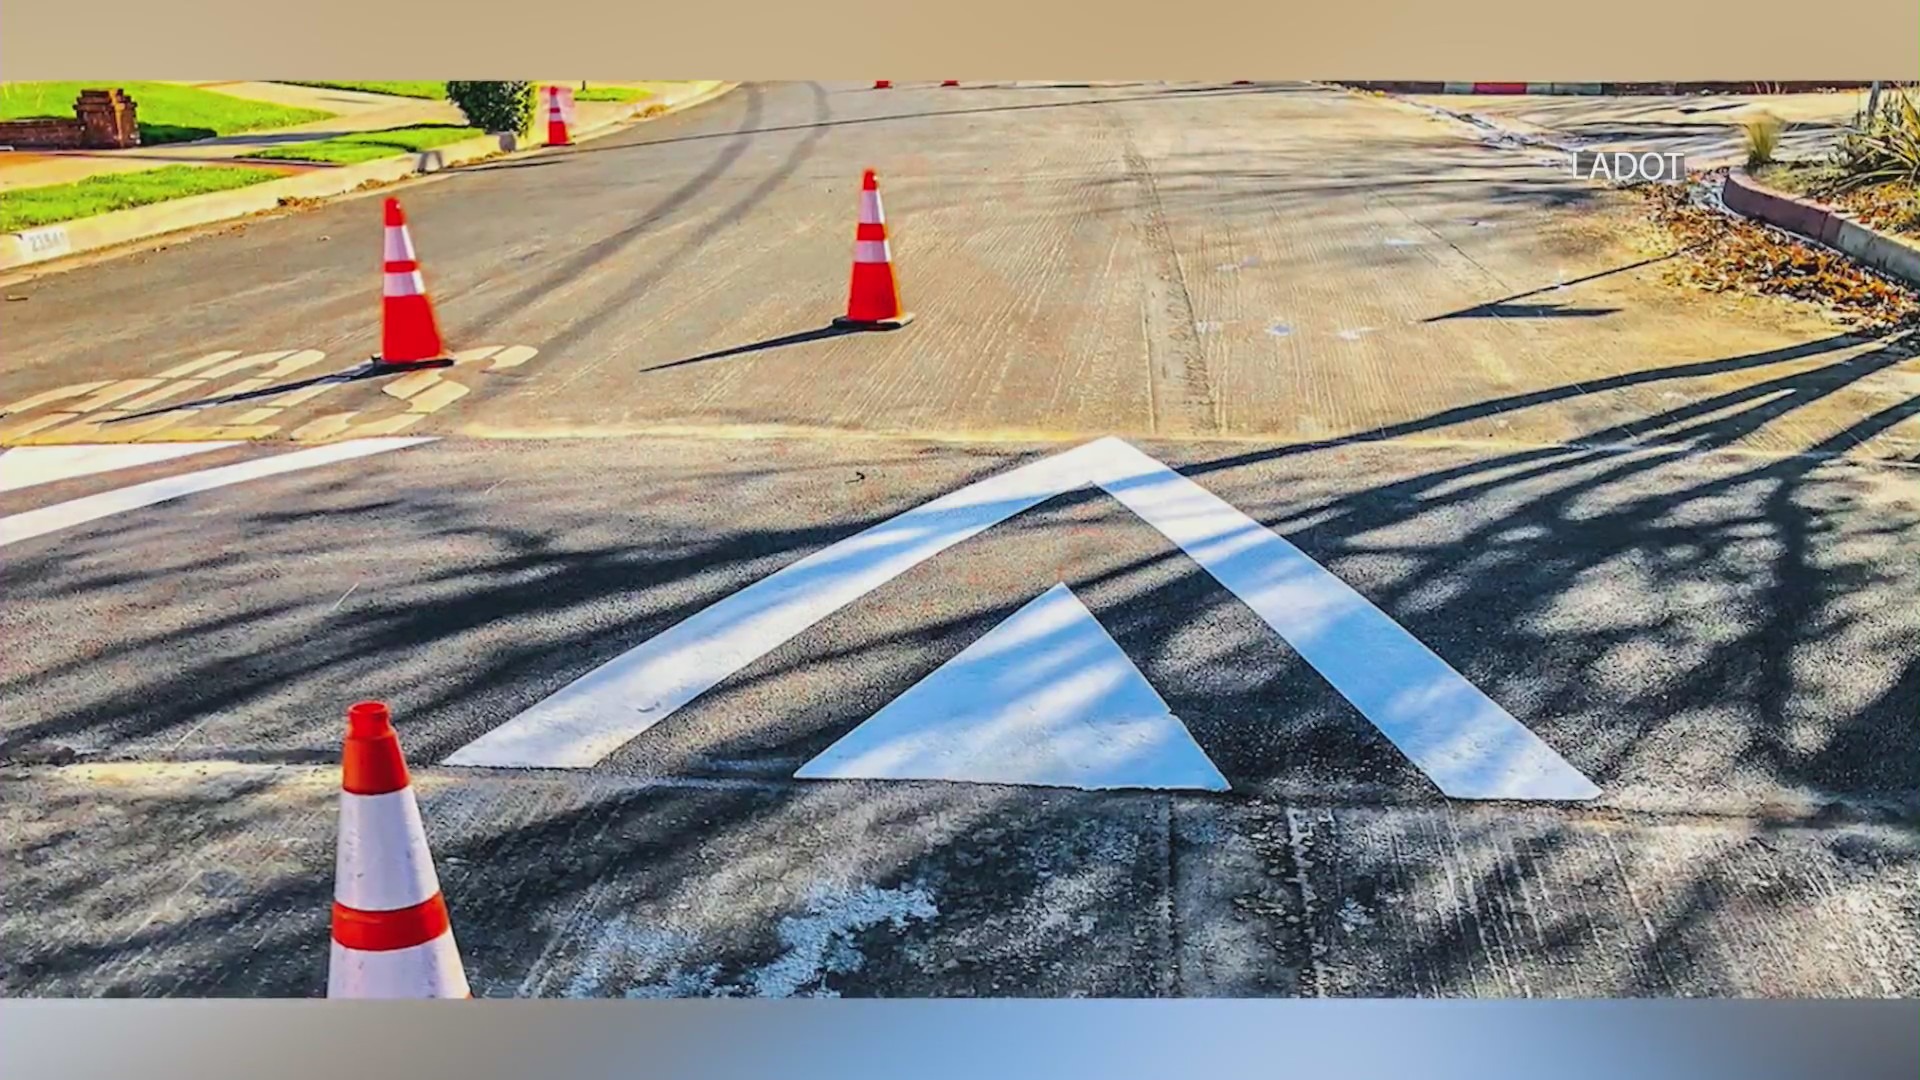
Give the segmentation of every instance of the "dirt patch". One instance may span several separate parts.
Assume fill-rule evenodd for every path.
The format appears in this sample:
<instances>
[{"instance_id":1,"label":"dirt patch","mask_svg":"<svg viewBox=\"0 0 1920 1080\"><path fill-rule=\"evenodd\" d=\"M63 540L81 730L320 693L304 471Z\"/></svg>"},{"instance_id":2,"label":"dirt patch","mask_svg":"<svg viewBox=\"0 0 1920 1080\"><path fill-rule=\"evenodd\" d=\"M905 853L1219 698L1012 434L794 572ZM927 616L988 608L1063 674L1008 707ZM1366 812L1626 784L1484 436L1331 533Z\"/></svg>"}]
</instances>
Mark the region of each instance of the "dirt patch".
<instances>
[{"instance_id":1,"label":"dirt patch","mask_svg":"<svg viewBox=\"0 0 1920 1080\"><path fill-rule=\"evenodd\" d=\"M1866 329L1920 325L1920 297L1913 291L1870 272L1843 254L1793 238L1781 231L1728 215L1702 202L1695 186L1649 185L1631 189L1644 200L1655 229L1681 253L1673 272L1681 282L1712 292L1741 292L1789 297L1821 305L1845 321Z\"/></svg>"}]
</instances>

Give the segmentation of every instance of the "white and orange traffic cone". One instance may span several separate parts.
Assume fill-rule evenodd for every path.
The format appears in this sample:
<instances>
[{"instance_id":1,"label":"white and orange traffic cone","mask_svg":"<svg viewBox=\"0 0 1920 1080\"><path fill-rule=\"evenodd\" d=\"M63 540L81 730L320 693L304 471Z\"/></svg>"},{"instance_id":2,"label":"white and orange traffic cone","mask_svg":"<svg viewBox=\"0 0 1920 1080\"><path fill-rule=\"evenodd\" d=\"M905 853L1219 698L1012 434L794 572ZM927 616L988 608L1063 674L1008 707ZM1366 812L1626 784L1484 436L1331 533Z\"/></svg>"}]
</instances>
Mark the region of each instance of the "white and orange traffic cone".
<instances>
[{"instance_id":1,"label":"white and orange traffic cone","mask_svg":"<svg viewBox=\"0 0 1920 1080\"><path fill-rule=\"evenodd\" d=\"M329 998L394 999L471 998L407 768L386 704L365 701L349 708L343 756L343 775L328 990Z\"/></svg>"},{"instance_id":2,"label":"white and orange traffic cone","mask_svg":"<svg viewBox=\"0 0 1920 1080\"><path fill-rule=\"evenodd\" d=\"M418 365L435 362L449 363L404 214L397 199L388 197L385 201L384 258L381 350L374 360L378 365Z\"/></svg>"},{"instance_id":3,"label":"white and orange traffic cone","mask_svg":"<svg viewBox=\"0 0 1920 1080\"><path fill-rule=\"evenodd\" d=\"M912 314L902 311L896 275L892 264L875 170L867 169L863 176L848 308L846 315L834 320L834 325L851 329L897 329L912 320Z\"/></svg>"},{"instance_id":4,"label":"white and orange traffic cone","mask_svg":"<svg viewBox=\"0 0 1920 1080\"><path fill-rule=\"evenodd\" d=\"M573 146L568 129L567 119L562 102L560 87L547 87L548 109L547 135L546 144L550 146Z\"/></svg>"}]
</instances>

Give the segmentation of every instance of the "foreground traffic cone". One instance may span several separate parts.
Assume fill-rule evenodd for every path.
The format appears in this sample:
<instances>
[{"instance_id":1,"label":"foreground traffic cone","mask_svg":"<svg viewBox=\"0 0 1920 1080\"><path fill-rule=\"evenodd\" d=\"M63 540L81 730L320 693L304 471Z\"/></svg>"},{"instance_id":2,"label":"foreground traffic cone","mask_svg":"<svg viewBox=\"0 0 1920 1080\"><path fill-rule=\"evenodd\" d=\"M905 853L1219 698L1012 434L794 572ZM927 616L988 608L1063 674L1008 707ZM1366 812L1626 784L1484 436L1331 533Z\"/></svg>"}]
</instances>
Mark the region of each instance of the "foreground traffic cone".
<instances>
[{"instance_id":1,"label":"foreground traffic cone","mask_svg":"<svg viewBox=\"0 0 1920 1080\"><path fill-rule=\"evenodd\" d=\"M406 765L386 705L365 701L350 707L343 756L343 775L328 990L329 998L471 998Z\"/></svg>"},{"instance_id":2,"label":"foreground traffic cone","mask_svg":"<svg viewBox=\"0 0 1920 1080\"><path fill-rule=\"evenodd\" d=\"M863 177L848 309L845 316L834 320L834 325L852 329L898 329L914 317L901 309L896 276L892 265L875 170L867 169Z\"/></svg>"},{"instance_id":3,"label":"foreground traffic cone","mask_svg":"<svg viewBox=\"0 0 1920 1080\"><path fill-rule=\"evenodd\" d=\"M403 212L397 199L389 198L385 200L384 260L381 351L374 362L391 365L417 365L435 361L448 362L432 304L428 296Z\"/></svg>"},{"instance_id":4,"label":"foreground traffic cone","mask_svg":"<svg viewBox=\"0 0 1920 1080\"><path fill-rule=\"evenodd\" d=\"M887 89L892 88L892 82L889 80L876 80L873 85L873 89Z\"/></svg>"},{"instance_id":5,"label":"foreground traffic cone","mask_svg":"<svg viewBox=\"0 0 1920 1080\"><path fill-rule=\"evenodd\" d=\"M561 100L561 90L557 87L547 87L547 95L549 104L546 143L550 146L573 146L568 130L567 123Z\"/></svg>"}]
</instances>

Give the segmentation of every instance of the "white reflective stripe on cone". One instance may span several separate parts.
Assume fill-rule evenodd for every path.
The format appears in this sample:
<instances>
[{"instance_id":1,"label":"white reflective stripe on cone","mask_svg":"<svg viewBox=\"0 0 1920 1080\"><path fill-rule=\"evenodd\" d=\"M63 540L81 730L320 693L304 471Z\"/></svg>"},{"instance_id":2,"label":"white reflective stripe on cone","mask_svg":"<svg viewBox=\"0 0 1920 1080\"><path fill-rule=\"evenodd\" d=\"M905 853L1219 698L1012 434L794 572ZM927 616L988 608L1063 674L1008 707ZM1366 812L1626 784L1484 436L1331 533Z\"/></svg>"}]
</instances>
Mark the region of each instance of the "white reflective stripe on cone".
<instances>
[{"instance_id":1,"label":"white reflective stripe on cone","mask_svg":"<svg viewBox=\"0 0 1920 1080\"><path fill-rule=\"evenodd\" d=\"M390 999L467 998L471 993L450 928L433 940L417 946L389 951L350 950L333 941L331 948L328 981L328 998Z\"/></svg>"},{"instance_id":2,"label":"white reflective stripe on cone","mask_svg":"<svg viewBox=\"0 0 1920 1080\"><path fill-rule=\"evenodd\" d=\"M385 229L384 261L414 261L416 257L408 229L404 226L390 226Z\"/></svg>"},{"instance_id":3,"label":"white reflective stripe on cone","mask_svg":"<svg viewBox=\"0 0 1920 1080\"><path fill-rule=\"evenodd\" d=\"M860 224L884 224L882 205L877 191L862 191L858 222Z\"/></svg>"},{"instance_id":4,"label":"white reflective stripe on cone","mask_svg":"<svg viewBox=\"0 0 1920 1080\"><path fill-rule=\"evenodd\" d=\"M384 273L384 295L388 297L423 295L425 291L424 280L421 272L416 270L412 272L394 273Z\"/></svg>"},{"instance_id":5,"label":"white reflective stripe on cone","mask_svg":"<svg viewBox=\"0 0 1920 1080\"><path fill-rule=\"evenodd\" d=\"M341 797L339 839L336 858L335 900L346 906L364 911L392 911L424 903L440 891L414 793L410 788L381 795L358 795L344 792Z\"/></svg>"},{"instance_id":6,"label":"white reflective stripe on cone","mask_svg":"<svg viewBox=\"0 0 1920 1080\"><path fill-rule=\"evenodd\" d=\"M855 261L861 263L885 263L890 262L890 252L888 241L856 241Z\"/></svg>"}]
</instances>

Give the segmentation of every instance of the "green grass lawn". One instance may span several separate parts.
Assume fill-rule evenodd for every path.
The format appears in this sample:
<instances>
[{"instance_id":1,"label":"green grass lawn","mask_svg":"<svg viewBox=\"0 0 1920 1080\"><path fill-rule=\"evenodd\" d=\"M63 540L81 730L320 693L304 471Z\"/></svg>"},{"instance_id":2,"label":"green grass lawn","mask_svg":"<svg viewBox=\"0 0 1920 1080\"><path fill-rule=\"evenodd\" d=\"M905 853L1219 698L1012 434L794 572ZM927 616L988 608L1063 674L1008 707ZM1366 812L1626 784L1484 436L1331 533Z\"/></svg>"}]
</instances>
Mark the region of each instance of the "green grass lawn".
<instances>
[{"instance_id":1,"label":"green grass lawn","mask_svg":"<svg viewBox=\"0 0 1920 1080\"><path fill-rule=\"evenodd\" d=\"M0 192L0 233L32 228L195 195L238 188L281 178L284 174L270 169L176 165L156 169L96 176L78 182Z\"/></svg>"},{"instance_id":2,"label":"green grass lawn","mask_svg":"<svg viewBox=\"0 0 1920 1080\"><path fill-rule=\"evenodd\" d=\"M346 165L417 152L477 137L486 133L477 128L443 124L421 124L382 130L349 134L325 140L291 144L272 148L253 154L250 158Z\"/></svg>"},{"instance_id":3,"label":"green grass lawn","mask_svg":"<svg viewBox=\"0 0 1920 1080\"><path fill-rule=\"evenodd\" d=\"M358 91L404 97L435 100L445 99L446 87L445 81L285 81L291 85Z\"/></svg>"},{"instance_id":4,"label":"green grass lawn","mask_svg":"<svg viewBox=\"0 0 1920 1080\"><path fill-rule=\"evenodd\" d=\"M143 144L149 145L192 140L293 125L329 118L333 113L248 100L200 88L158 82L97 80L81 81L0 83L0 119L43 117L72 118L74 102L82 89L121 88L134 100Z\"/></svg>"},{"instance_id":5,"label":"green grass lawn","mask_svg":"<svg viewBox=\"0 0 1920 1080\"><path fill-rule=\"evenodd\" d=\"M585 90L574 90L574 97L576 101L625 103L637 101L651 95L648 91L636 88L616 87L591 87Z\"/></svg>"}]
</instances>

